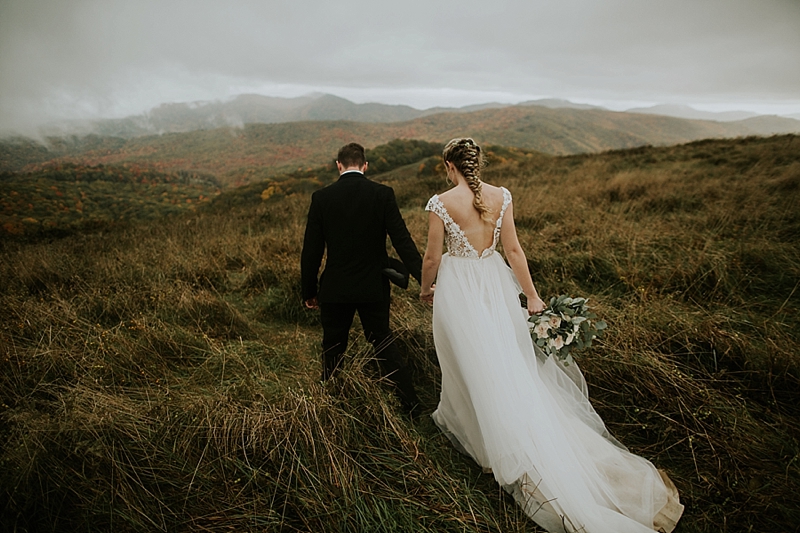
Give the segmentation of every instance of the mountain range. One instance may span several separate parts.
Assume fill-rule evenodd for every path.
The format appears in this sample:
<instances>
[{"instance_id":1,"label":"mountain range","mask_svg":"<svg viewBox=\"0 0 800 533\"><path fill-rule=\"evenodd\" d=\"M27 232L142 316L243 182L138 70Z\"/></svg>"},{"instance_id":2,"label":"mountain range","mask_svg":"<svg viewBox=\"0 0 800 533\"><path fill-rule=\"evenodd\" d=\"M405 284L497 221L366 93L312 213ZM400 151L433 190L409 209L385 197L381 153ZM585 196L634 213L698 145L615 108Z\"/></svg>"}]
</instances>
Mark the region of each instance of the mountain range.
<instances>
[{"instance_id":1,"label":"mountain range","mask_svg":"<svg viewBox=\"0 0 800 533\"><path fill-rule=\"evenodd\" d=\"M368 148L384 144L394 139L412 139L441 143L458 136L471 136L481 144L514 147L556 155L596 152L650 145L673 145L703 139L800 132L800 121L781 117L758 116L731 122L686 119L650 114L618 112L577 105L564 106L560 101L533 102L514 106L487 104L476 110L441 110L430 114L404 106L357 104L328 96L302 99L264 99L260 97L242 97L226 104L161 106L158 112L135 120L149 121L136 125L134 119L125 119L103 135L68 136L48 139L47 147L26 138L0 142L0 171L13 172L30 170L38 164L66 162L84 165L136 165L164 172L186 171L213 177L224 186L235 186L262 180L301 168L312 168L331 162L338 148L348 141L359 142ZM354 110L362 121L344 120L319 120L326 116L346 116L347 109ZM168 126L175 131L153 134L141 134L155 125ZM139 134L121 135L119 125L138 128ZM412 113L425 113L410 120L390 121ZM280 123L254 123L257 118L266 120L270 117Z\"/></svg>"},{"instance_id":2,"label":"mountain range","mask_svg":"<svg viewBox=\"0 0 800 533\"><path fill-rule=\"evenodd\" d=\"M335 121L340 120L371 123L396 123L444 113L464 114L492 109L542 107L550 109L613 112L601 107L555 99L532 100L513 105L494 102L457 108L437 107L421 110L409 106L374 103L358 104L331 94L314 94L293 98L274 97L252 94L244 94L227 101L220 101L164 104L145 113L118 119L60 122L43 128L43 136L85 135L94 134L128 138L146 135L194 131L259 123L271 124L306 121ZM800 121L785 117L757 115L751 112L737 111L716 113L696 110L688 106L660 105L654 107L629 109L626 113L666 116L676 118L736 123L734 136L754 134L765 135L800 132Z\"/></svg>"},{"instance_id":3,"label":"mountain range","mask_svg":"<svg viewBox=\"0 0 800 533\"><path fill-rule=\"evenodd\" d=\"M644 107L627 109L626 112L633 113L653 114L683 118L703 120L711 120L725 122L742 120L754 117L759 116L756 112L740 111L712 112L698 110L686 105L676 105L662 104L649 107Z\"/></svg>"}]
</instances>

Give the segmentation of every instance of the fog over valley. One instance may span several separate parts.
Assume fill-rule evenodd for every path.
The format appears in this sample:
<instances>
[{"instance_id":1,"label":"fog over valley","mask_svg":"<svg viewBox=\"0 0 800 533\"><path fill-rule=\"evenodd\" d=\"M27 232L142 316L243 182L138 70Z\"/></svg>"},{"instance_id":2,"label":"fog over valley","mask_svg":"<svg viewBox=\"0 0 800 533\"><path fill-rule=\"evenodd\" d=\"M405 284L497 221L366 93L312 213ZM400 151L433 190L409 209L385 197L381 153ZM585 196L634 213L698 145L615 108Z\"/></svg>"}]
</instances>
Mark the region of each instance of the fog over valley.
<instances>
[{"instance_id":1,"label":"fog over valley","mask_svg":"<svg viewBox=\"0 0 800 533\"><path fill-rule=\"evenodd\" d=\"M292 99L328 93L357 104L376 103L413 107L394 110L399 121L437 111L477 105L511 104L554 99L619 111L628 110L718 121L740 120L763 114L800 118L800 3L772 0L755 3L742 0L640 2L577 0L557 3L511 0L489 4L467 1L377 3L358 0L334 4L318 1L275 4L243 0L228 3L142 0L132 3L119 0L59 2L52 0L6 0L0 4L0 132L41 135L40 126L87 128L73 121L161 116L167 111L163 104L205 102L192 107L229 106L248 94ZM286 110L267 120L294 120L289 99ZM373 120L363 107L349 120Z\"/></svg>"}]
</instances>

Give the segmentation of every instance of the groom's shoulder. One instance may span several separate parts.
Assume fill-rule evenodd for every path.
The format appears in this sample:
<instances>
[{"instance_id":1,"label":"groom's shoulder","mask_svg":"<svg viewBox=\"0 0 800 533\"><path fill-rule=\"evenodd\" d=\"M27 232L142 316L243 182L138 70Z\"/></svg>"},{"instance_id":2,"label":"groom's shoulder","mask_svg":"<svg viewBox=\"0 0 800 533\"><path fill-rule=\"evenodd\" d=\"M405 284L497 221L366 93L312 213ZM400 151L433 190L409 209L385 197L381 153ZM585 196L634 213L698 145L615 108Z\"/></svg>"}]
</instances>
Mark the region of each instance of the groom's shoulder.
<instances>
[{"instance_id":1,"label":"groom's shoulder","mask_svg":"<svg viewBox=\"0 0 800 533\"><path fill-rule=\"evenodd\" d=\"M395 196L393 188L387 185L375 182L371 182L374 186L376 192L376 196L380 199L383 204L391 204L396 202Z\"/></svg>"},{"instance_id":2,"label":"groom's shoulder","mask_svg":"<svg viewBox=\"0 0 800 533\"><path fill-rule=\"evenodd\" d=\"M376 191L387 193L392 193L393 189L388 185L375 181L369 177L365 177L367 178L359 181L360 186Z\"/></svg>"},{"instance_id":3,"label":"groom's shoulder","mask_svg":"<svg viewBox=\"0 0 800 533\"><path fill-rule=\"evenodd\" d=\"M318 199L327 197L333 195L337 194L337 190L341 187L339 182L334 182L316 190L312 194L312 199L314 198Z\"/></svg>"},{"instance_id":4,"label":"groom's shoulder","mask_svg":"<svg viewBox=\"0 0 800 533\"><path fill-rule=\"evenodd\" d=\"M353 194L360 195L364 193L377 196L379 198L388 200L394 197L394 190L390 186L368 179L358 179L360 180L348 182L337 181L318 190L312 193L312 199L324 201L328 199L334 200L338 200L344 195L349 195Z\"/></svg>"},{"instance_id":5,"label":"groom's shoulder","mask_svg":"<svg viewBox=\"0 0 800 533\"><path fill-rule=\"evenodd\" d=\"M347 182L338 181L318 191L319 192L326 189L337 190L338 188L345 189L345 188L350 189L351 187L356 189L376 191L380 193L387 194L393 193L392 187L378 182L366 177L366 179L359 179Z\"/></svg>"},{"instance_id":6,"label":"groom's shoulder","mask_svg":"<svg viewBox=\"0 0 800 533\"><path fill-rule=\"evenodd\" d=\"M393 193L393 189L389 186L375 181L369 180L365 180L370 184L369 186L383 193L388 194Z\"/></svg>"}]
</instances>

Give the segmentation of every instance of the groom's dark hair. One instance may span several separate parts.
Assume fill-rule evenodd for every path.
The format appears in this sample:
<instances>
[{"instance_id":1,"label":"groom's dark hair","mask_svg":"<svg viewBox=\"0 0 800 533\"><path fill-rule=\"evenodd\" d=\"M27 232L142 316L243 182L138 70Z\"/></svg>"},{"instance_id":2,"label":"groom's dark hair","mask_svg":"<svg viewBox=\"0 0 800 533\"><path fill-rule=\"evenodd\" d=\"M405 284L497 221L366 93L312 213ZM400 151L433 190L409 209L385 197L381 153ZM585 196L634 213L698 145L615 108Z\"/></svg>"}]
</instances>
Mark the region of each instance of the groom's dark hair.
<instances>
[{"instance_id":1,"label":"groom's dark hair","mask_svg":"<svg viewBox=\"0 0 800 533\"><path fill-rule=\"evenodd\" d=\"M360 167L364 165L366 161L364 147L357 143L349 143L340 149L337 156L337 161L346 168L355 166Z\"/></svg>"}]
</instances>

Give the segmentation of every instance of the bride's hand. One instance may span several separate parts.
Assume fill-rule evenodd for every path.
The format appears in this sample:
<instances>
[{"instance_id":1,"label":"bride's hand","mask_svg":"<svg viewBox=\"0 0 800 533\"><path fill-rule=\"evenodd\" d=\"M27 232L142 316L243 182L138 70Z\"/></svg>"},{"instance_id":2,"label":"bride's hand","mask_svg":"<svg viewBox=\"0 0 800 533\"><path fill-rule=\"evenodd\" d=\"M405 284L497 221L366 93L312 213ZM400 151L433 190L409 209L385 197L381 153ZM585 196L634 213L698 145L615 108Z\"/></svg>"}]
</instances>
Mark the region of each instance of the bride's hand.
<instances>
[{"instance_id":1,"label":"bride's hand","mask_svg":"<svg viewBox=\"0 0 800 533\"><path fill-rule=\"evenodd\" d=\"M426 303L431 304L433 303L435 287L433 284L427 291L423 289L420 293L420 300Z\"/></svg>"},{"instance_id":2,"label":"bride's hand","mask_svg":"<svg viewBox=\"0 0 800 533\"><path fill-rule=\"evenodd\" d=\"M529 315L538 314L542 313L546 307L545 303L542 300L537 294L534 298L527 298L527 308Z\"/></svg>"}]
</instances>

